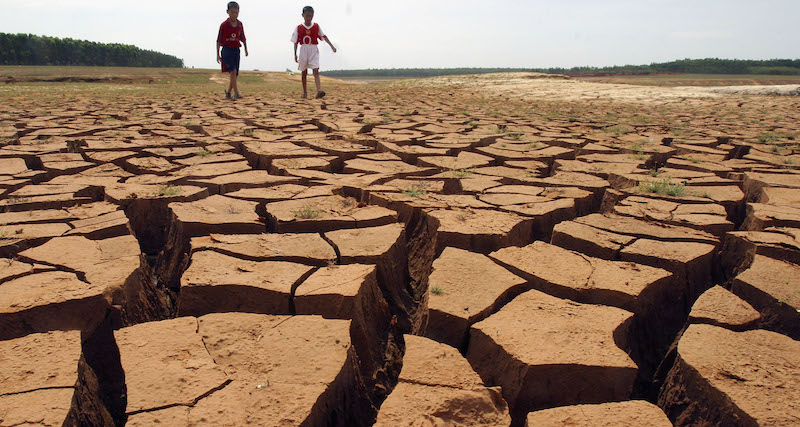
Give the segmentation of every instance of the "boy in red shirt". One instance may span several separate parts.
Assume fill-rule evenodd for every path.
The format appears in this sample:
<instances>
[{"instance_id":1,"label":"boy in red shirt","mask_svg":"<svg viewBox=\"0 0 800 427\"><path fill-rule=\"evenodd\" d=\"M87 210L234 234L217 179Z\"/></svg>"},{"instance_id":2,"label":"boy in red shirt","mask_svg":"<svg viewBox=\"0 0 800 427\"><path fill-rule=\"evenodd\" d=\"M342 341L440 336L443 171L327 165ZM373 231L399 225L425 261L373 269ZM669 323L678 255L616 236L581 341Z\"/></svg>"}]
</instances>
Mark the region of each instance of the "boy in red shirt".
<instances>
[{"instance_id":1,"label":"boy in red shirt","mask_svg":"<svg viewBox=\"0 0 800 427\"><path fill-rule=\"evenodd\" d=\"M327 42L335 53L337 50L332 44L328 38L322 31L318 24L312 24L314 14L314 10L310 5L303 8L302 15L304 19L304 23L299 25L295 30L290 41L294 43L294 50L295 60L299 65L299 70L302 71L302 79L303 91L302 98L307 98L307 76L309 67L313 70L317 92L316 98L321 98L325 96L325 92L321 88L321 83L319 73L319 58L318 41L320 38ZM297 48L300 44L300 53L299 58Z\"/></svg>"},{"instance_id":2,"label":"boy in red shirt","mask_svg":"<svg viewBox=\"0 0 800 427\"><path fill-rule=\"evenodd\" d=\"M238 99L242 98L238 90L237 79L239 73L240 61L240 45L244 44L245 56L249 56L247 45L242 23L238 20L239 10L238 2L232 1L227 4L227 13L229 18L220 25L216 46L217 56L217 62L222 64L222 72L230 73L230 82L228 90L225 91L226 98L231 100L231 93L234 92L234 98ZM222 47L222 51L220 55L220 47Z\"/></svg>"}]
</instances>

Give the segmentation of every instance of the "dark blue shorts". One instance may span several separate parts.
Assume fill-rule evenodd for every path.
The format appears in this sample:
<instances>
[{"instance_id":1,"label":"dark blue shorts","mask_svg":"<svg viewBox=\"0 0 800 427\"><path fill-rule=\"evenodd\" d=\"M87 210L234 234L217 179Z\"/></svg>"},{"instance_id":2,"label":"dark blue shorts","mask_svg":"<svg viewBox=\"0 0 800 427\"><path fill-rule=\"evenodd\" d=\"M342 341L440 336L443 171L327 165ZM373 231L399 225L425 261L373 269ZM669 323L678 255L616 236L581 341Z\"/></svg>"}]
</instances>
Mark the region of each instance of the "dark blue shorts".
<instances>
[{"instance_id":1,"label":"dark blue shorts","mask_svg":"<svg viewBox=\"0 0 800 427\"><path fill-rule=\"evenodd\" d=\"M231 48L223 45L221 52L222 64L222 71L227 73L235 70L239 75L240 59L240 48Z\"/></svg>"}]
</instances>

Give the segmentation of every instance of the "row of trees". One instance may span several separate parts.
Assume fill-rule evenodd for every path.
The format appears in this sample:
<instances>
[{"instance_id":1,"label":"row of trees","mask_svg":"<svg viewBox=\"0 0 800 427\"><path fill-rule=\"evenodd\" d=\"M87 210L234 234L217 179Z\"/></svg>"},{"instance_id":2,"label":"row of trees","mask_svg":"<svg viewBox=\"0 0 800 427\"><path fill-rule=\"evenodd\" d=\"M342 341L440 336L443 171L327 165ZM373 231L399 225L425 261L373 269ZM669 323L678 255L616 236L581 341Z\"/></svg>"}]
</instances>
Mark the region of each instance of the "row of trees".
<instances>
[{"instance_id":1,"label":"row of trees","mask_svg":"<svg viewBox=\"0 0 800 427\"><path fill-rule=\"evenodd\" d=\"M114 66L137 67L184 67L183 60L173 56L149 50L143 50L131 45L117 44L107 44L67 38L63 39L53 37L39 36L28 34L14 34L0 33L0 65L59 65L82 66Z\"/></svg>"},{"instance_id":2,"label":"row of trees","mask_svg":"<svg viewBox=\"0 0 800 427\"><path fill-rule=\"evenodd\" d=\"M800 75L800 59L745 60L708 58L706 59L686 59L663 63L654 63L647 65L631 65L604 67L542 68L481 68L411 69L407 68L397 69L378 69L327 71L322 74L333 77L428 77L448 75L482 74L500 72L537 72L578 76L603 75L636 75L670 73L703 74L756 74L779 75Z\"/></svg>"}]
</instances>

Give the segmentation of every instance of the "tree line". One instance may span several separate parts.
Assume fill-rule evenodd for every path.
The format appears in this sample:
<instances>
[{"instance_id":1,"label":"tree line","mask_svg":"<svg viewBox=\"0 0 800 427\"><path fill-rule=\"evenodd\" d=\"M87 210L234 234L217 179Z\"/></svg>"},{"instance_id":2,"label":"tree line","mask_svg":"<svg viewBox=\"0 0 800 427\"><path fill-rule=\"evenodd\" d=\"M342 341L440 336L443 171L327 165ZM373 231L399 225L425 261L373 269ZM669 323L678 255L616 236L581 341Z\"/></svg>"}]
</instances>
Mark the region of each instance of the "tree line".
<instances>
[{"instance_id":1,"label":"tree line","mask_svg":"<svg viewBox=\"0 0 800 427\"><path fill-rule=\"evenodd\" d=\"M652 63L648 65L631 65L600 67L581 67L565 68L561 67L541 68L413 68L345 70L328 71L321 73L331 77L430 77L446 75L457 75L480 74L503 72L536 72L552 74L564 74L572 76L633 75L662 74L667 73L702 74L750 74L773 75L800 75L800 59L745 60L731 59L707 58L705 59L686 59L663 63Z\"/></svg>"},{"instance_id":2,"label":"tree line","mask_svg":"<svg viewBox=\"0 0 800 427\"><path fill-rule=\"evenodd\" d=\"M114 43L110 44L67 38L60 38L27 34L16 34L0 33L0 65L51 65L74 66L111 66L134 67L173 67L180 68L184 67L183 60L173 56L149 50L144 50L131 45L119 44Z\"/></svg>"}]
</instances>

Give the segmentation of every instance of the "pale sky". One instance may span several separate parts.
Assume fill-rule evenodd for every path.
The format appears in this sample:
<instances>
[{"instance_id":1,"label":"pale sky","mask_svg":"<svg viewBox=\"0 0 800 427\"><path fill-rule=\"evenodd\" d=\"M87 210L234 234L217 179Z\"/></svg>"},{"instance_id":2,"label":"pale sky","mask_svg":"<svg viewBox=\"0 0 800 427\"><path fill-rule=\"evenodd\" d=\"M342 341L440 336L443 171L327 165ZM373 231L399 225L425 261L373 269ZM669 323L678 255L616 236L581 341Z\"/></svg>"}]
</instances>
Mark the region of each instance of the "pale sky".
<instances>
[{"instance_id":1,"label":"pale sky","mask_svg":"<svg viewBox=\"0 0 800 427\"><path fill-rule=\"evenodd\" d=\"M327 45L321 45L321 70L373 68L515 67L531 68L560 66L645 64L687 58L715 57L745 59L800 58L800 0L573 0L551 1L479 0L408 0L390 1L368 0L287 0L257 1L241 0L240 18L244 26L251 56L242 58L242 69L279 70L295 67L289 37L301 20L301 8L308 4L316 8L315 20L340 51L334 55ZM0 32L33 34L129 44L178 56L190 67L216 68L214 48L219 24L227 17L225 0L0 0L4 17Z\"/></svg>"}]
</instances>

